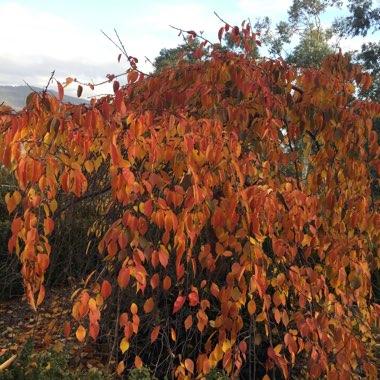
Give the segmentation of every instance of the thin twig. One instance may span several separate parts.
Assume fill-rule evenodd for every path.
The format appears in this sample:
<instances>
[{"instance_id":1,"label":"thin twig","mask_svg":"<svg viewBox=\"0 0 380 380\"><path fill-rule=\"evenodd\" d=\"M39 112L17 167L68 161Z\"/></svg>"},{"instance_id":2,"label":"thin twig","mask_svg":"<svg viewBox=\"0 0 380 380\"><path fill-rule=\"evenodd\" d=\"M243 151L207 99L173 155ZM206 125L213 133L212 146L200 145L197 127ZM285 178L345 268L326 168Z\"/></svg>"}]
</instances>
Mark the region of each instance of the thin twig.
<instances>
[{"instance_id":1,"label":"thin twig","mask_svg":"<svg viewBox=\"0 0 380 380\"><path fill-rule=\"evenodd\" d=\"M55 73L55 71L54 69L51 73L51 75L44 90L43 89L43 94L46 94L49 86L52 81L53 81Z\"/></svg>"},{"instance_id":2,"label":"thin twig","mask_svg":"<svg viewBox=\"0 0 380 380\"><path fill-rule=\"evenodd\" d=\"M114 29L116 36L120 45L119 45L108 36L105 32L101 30L101 33L118 48L127 59L129 63L133 69L141 74L148 77L153 76L142 71L138 69L137 70L136 64L131 58L131 56L129 56L121 39L116 29Z\"/></svg>"},{"instance_id":3,"label":"thin twig","mask_svg":"<svg viewBox=\"0 0 380 380\"><path fill-rule=\"evenodd\" d=\"M41 95L37 92L39 91L37 91L30 86L24 79L23 81L30 90L35 93L39 96Z\"/></svg>"},{"instance_id":4,"label":"thin twig","mask_svg":"<svg viewBox=\"0 0 380 380\"><path fill-rule=\"evenodd\" d=\"M214 13L219 20L230 27L231 27L231 25L222 19L216 12L215 10Z\"/></svg>"},{"instance_id":5,"label":"thin twig","mask_svg":"<svg viewBox=\"0 0 380 380\"><path fill-rule=\"evenodd\" d=\"M214 44L207 39L201 35L193 31L187 31L183 29L170 25L168 26L170 27L181 32L182 33L186 33L192 35L194 38L194 34L195 34L195 38L198 38L203 40L207 43L209 43L213 48L214 46Z\"/></svg>"}]
</instances>

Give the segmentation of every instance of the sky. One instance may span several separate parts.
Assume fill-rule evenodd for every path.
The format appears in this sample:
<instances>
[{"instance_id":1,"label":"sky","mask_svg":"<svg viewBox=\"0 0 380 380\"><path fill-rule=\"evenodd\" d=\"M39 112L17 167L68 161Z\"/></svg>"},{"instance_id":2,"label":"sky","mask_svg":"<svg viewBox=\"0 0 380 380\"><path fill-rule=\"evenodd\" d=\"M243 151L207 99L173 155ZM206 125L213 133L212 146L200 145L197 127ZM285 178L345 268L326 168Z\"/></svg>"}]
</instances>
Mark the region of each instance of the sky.
<instances>
[{"instance_id":1,"label":"sky","mask_svg":"<svg viewBox=\"0 0 380 380\"><path fill-rule=\"evenodd\" d=\"M179 0L107 0L64 0L0 0L0 85L24 85L24 81L30 85L45 86L54 70L56 79L63 81L69 76L84 82L100 82L106 79L106 74L116 74L124 72L128 67L126 60L117 61L119 50L102 34L101 30L116 42L115 29L116 29L129 55L139 58L139 68L147 72L151 71L152 67L145 57L153 61L161 49L174 47L183 42L171 25L187 30L203 31L205 37L215 41L217 37L217 33L222 24L214 14L214 10L225 20L233 25L240 25L243 20L249 18L253 21L258 17L269 16L273 21L286 20L287 11L293 0L194 0L183 2ZM350 39L341 43L344 49L360 48L361 39ZM85 97L95 94L111 92L111 86L103 86L94 92L88 91L84 92ZM76 91L76 85L66 88L66 93L73 95ZM328 22L335 17L336 13L330 12L324 21ZM366 39L379 40L378 35Z\"/></svg>"}]
</instances>

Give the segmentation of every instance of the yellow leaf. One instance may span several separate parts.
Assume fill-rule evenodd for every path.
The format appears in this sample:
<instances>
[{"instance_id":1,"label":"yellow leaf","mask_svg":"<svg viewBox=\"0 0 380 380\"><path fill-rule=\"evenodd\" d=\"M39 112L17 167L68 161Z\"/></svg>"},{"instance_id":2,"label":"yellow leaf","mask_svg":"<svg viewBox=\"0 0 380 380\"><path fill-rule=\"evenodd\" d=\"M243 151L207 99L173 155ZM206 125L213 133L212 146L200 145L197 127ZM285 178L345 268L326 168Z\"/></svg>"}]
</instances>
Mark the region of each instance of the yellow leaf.
<instances>
[{"instance_id":1,"label":"yellow leaf","mask_svg":"<svg viewBox=\"0 0 380 380\"><path fill-rule=\"evenodd\" d=\"M282 344L278 344L274 349L274 350L277 354L281 352L280 351L282 350Z\"/></svg>"},{"instance_id":2,"label":"yellow leaf","mask_svg":"<svg viewBox=\"0 0 380 380\"><path fill-rule=\"evenodd\" d=\"M128 350L130 345L128 340L124 337L121 341L120 344L120 348L123 354Z\"/></svg>"},{"instance_id":3,"label":"yellow leaf","mask_svg":"<svg viewBox=\"0 0 380 380\"><path fill-rule=\"evenodd\" d=\"M224 353L228 351L228 349L232 348L231 347L231 341L229 340L225 340L222 345L222 349Z\"/></svg>"},{"instance_id":4,"label":"yellow leaf","mask_svg":"<svg viewBox=\"0 0 380 380\"><path fill-rule=\"evenodd\" d=\"M12 362L16 359L17 355L18 354L15 354L3 363L0 366L0 371L1 371L9 367Z\"/></svg>"},{"instance_id":5,"label":"yellow leaf","mask_svg":"<svg viewBox=\"0 0 380 380\"><path fill-rule=\"evenodd\" d=\"M310 246L310 243L312 239L310 236L305 234L303 239L301 243L303 247L306 246Z\"/></svg>"},{"instance_id":6,"label":"yellow leaf","mask_svg":"<svg viewBox=\"0 0 380 380\"><path fill-rule=\"evenodd\" d=\"M90 298L90 300L88 302L89 309L93 311L97 310L97 306L96 301L94 298Z\"/></svg>"},{"instance_id":7,"label":"yellow leaf","mask_svg":"<svg viewBox=\"0 0 380 380\"><path fill-rule=\"evenodd\" d=\"M13 198L15 199L16 204L17 204L21 201L22 197L20 193L17 191L16 190L13 194Z\"/></svg>"},{"instance_id":8,"label":"yellow leaf","mask_svg":"<svg viewBox=\"0 0 380 380\"><path fill-rule=\"evenodd\" d=\"M265 312L264 311L262 312L257 316L256 320L257 322L261 322L265 320L267 320L267 316Z\"/></svg>"},{"instance_id":9,"label":"yellow leaf","mask_svg":"<svg viewBox=\"0 0 380 380\"><path fill-rule=\"evenodd\" d=\"M85 161L84 165L86 170L88 173L92 173L92 172L94 169L94 165L92 161L86 160L88 161Z\"/></svg>"},{"instance_id":10,"label":"yellow leaf","mask_svg":"<svg viewBox=\"0 0 380 380\"><path fill-rule=\"evenodd\" d=\"M54 198L50 203L50 209L53 214L57 209L58 207L57 201Z\"/></svg>"},{"instance_id":11,"label":"yellow leaf","mask_svg":"<svg viewBox=\"0 0 380 380\"><path fill-rule=\"evenodd\" d=\"M61 342L57 341L54 345L53 350L58 353L63 352L63 344Z\"/></svg>"}]
</instances>

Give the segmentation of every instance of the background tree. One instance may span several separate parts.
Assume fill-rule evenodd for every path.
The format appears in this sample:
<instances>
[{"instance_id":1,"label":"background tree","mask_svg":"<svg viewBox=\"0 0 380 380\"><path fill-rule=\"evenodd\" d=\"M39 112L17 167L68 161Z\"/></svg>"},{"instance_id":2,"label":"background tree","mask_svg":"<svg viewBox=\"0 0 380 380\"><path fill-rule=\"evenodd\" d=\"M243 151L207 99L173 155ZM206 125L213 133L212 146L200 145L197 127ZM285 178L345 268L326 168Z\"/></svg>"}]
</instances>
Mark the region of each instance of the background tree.
<instances>
[{"instance_id":1,"label":"background tree","mask_svg":"<svg viewBox=\"0 0 380 380\"><path fill-rule=\"evenodd\" d=\"M185 38L183 43L174 48L165 48L161 49L158 56L154 60L153 65L156 72L162 71L163 69L168 68L174 67L178 64L178 60L181 58L191 63L197 60L194 56L194 52L198 49L201 43L198 38Z\"/></svg>"},{"instance_id":2,"label":"background tree","mask_svg":"<svg viewBox=\"0 0 380 380\"><path fill-rule=\"evenodd\" d=\"M289 62L294 64L299 67L320 67L323 57L334 52L334 46L329 43L333 35L331 28L324 28L321 21L321 16L331 7L336 6L340 6L341 2L337 0L294 0L288 11L288 20L279 22L273 30L269 16L255 22L255 28L263 34L262 40L268 48L270 54L274 56L282 55ZM289 45L297 35L300 39L294 48L289 48Z\"/></svg>"},{"instance_id":3,"label":"background tree","mask_svg":"<svg viewBox=\"0 0 380 380\"><path fill-rule=\"evenodd\" d=\"M348 8L350 15L344 18L343 17L336 19L333 25L334 30L341 36L348 38L350 37L361 36L365 37L371 32L373 33L380 30L380 8L374 6L374 2L371 0L361 0L355 1L349 0ZM380 42L370 42L362 44L360 52L352 52L353 59L363 66L369 73L370 71L373 81L373 85L363 96L369 96L371 99L379 101L380 97Z\"/></svg>"}]
</instances>

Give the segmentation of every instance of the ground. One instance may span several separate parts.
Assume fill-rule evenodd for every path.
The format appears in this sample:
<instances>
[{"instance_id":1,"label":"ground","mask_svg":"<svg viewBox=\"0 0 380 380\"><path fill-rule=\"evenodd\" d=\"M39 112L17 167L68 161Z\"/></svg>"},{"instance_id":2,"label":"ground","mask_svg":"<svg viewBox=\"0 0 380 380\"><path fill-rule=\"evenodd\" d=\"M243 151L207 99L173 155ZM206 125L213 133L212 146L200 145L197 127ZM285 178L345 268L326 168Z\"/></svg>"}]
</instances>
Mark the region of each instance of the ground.
<instances>
[{"instance_id":1,"label":"ground","mask_svg":"<svg viewBox=\"0 0 380 380\"><path fill-rule=\"evenodd\" d=\"M16 298L6 301L0 302L0 364L3 363L2 356L9 355L9 351L19 355L22 349L29 340L33 343L32 361L37 355L51 349L58 353L65 352L69 354L69 366L74 370L82 369L92 371L98 369L102 369L106 366L105 359L98 354L92 344L83 344L79 343L73 333L67 340L64 336L63 329L65 322L71 319L71 303L67 301L70 299L71 291L66 288L49 290L45 300L35 313L24 299Z\"/></svg>"}]
</instances>

